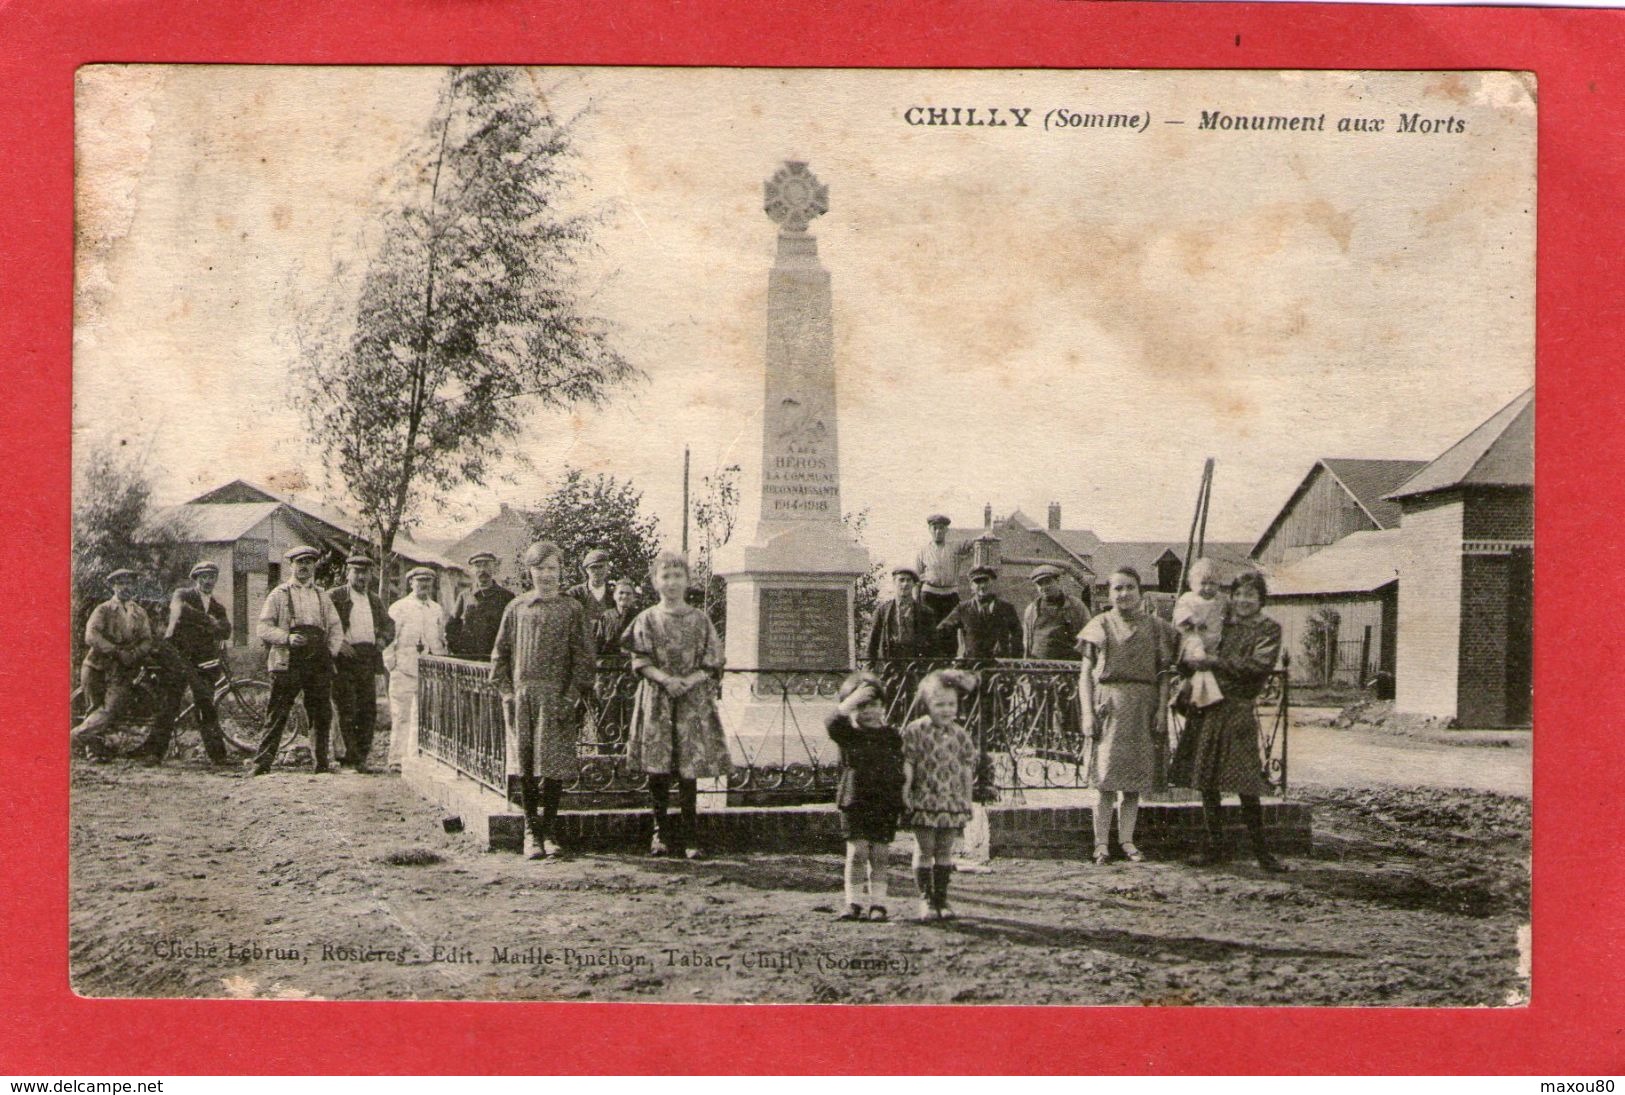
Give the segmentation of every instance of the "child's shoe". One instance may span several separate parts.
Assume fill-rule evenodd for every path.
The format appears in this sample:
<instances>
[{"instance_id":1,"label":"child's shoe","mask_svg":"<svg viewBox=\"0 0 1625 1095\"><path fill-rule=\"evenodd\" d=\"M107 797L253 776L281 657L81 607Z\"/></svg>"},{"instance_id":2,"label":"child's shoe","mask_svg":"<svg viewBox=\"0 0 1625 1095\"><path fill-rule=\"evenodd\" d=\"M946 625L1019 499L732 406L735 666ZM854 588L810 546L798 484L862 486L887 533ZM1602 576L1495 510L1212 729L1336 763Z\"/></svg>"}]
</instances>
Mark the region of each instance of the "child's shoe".
<instances>
[{"instance_id":1,"label":"child's shoe","mask_svg":"<svg viewBox=\"0 0 1625 1095\"><path fill-rule=\"evenodd\" d=\"M1105 845L1096 845L1093 854L1093 863L1097 866L1106 866L1110 861L1109 848Z\"/></svg>"},{"instance_id":2,"label":"child's shoe","mask_svg":"<svg viewBox=\"0 0 1625 1095\"><path fill-rule=\"evenodd\" d=\"M862 906L856 903L851 903L848 908L835 918L839 921L859 921L864 919L864 915Z\"/></svg>"},{"instance_id":3,"label":"child's shoe","mask_svg":"<svg viewBox=\"0 0 1625 1095\"><path fill-rule=\"evenodd\" d=\"M889 914L887 908L882 905L874 905L870 907L868 914L868 920L872 922L885 922L889 920Z\"/></svg>"},{"instance_id":4,"label":"child's shoe","mask_svg":"<svg viewBox=\"0 0 1625 1095\"><path fill-rule=\"evenodd\" d=\"M669 850L658 833L652 837L649 854L653 857L663 857L667 855Z\"/></svg>"},{"instance_id":5,"label":"child's shoe","mask_svg":"<svg viewBox=\"0 0 1625 1095\"><path fill-rule=\"evenodd\" d=\"M935 911L931 903L928 899L922 897L917 903L915 920L919 922L929 922L935 918Z\"/></svg>"},{"instance_id":6,"label":"child's shoe","mask_svg":"<svg viewBox=\"0 0 1625 1095\"><path fill-rule=\"evenodd\" d=\"M692 846L684 848L684 857L688 860L698 860L703 858L703 853L698 847Z\"/></svg>"},{"instance_id":7,"label":"child's shoe","mask_svg":"<svg viewBox=\"0 0 1625 1095\"><path fill-rule=\"evenodd\" d=\"M1144 861L1144 854L1132 843L1124 843L1122 846L1124 856L1128 861L1138 863Z\"/></svg>"}]
</instances>

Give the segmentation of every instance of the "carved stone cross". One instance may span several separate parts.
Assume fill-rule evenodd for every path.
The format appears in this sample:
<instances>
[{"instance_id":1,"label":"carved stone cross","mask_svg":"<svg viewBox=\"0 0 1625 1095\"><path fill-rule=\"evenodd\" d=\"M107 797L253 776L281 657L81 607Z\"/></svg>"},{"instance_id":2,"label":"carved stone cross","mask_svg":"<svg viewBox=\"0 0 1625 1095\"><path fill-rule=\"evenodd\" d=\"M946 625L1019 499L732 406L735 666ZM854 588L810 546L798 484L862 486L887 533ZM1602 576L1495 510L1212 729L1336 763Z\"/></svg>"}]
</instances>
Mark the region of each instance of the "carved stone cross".
<instances>
[{"instance_id":1,"label":"carved stone cross","mask_svg":"<svg viewBox=\"0 0 1625 1095\"><path fill-rule=\"evenodd\" d=\"M778 224L783 232L803 233L813 218L828 211L828 188L817 180L803 161L787 161L764 185L764 212Z\"/></svg>"}]
</instances>

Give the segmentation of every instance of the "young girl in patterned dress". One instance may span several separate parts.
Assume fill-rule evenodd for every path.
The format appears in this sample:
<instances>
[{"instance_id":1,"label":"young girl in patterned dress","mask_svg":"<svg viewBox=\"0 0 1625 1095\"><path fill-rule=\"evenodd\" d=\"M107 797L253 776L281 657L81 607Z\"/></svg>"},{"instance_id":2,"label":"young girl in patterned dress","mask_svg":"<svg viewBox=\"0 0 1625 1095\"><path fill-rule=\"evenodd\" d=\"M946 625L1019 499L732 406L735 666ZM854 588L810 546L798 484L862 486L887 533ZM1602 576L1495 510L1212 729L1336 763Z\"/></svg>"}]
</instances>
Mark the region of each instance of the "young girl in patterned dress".
<instances>
[{"instance_id":1,"label":"young girl in patterned dress","mask_svg":"<svg viewBox=\"0 0 1625 1095\"><path fill-rule=\"evenodd\" d=\"M723 650L715 628L704 611L685 602L690 573L685 556L665 550L655 558L650 576L661 602L637 615L624 645L630 649L632 671L640 676L627 748L629 764L649 774L654 823L651 855L665 855L669 846L681 846L687 859L700 857L697 835L697 779L728 775L731 763L716 703L716 678L723 666ZM675 839L666 826L670 787L676 778L682 827Z\"/></svg>"},{"instance_id":2,"label":"young girl in patterned dress","mask_svg":"<svg viewBox=\"0 0 1625 1095\"><path fill-rule=\"evenodd\" d=\"M905 824L912 829L916 843L914 866L920 895L917 920L950 919L955 916L946 899L952 873L954 847L972 813L972 796L978 753L974 740L959 719L961 697L975 691L975 675L962 670L938 670L928 675L919 685L918 698L929 713L909 723L903 732Z\"/></svg>"}]
</instances>

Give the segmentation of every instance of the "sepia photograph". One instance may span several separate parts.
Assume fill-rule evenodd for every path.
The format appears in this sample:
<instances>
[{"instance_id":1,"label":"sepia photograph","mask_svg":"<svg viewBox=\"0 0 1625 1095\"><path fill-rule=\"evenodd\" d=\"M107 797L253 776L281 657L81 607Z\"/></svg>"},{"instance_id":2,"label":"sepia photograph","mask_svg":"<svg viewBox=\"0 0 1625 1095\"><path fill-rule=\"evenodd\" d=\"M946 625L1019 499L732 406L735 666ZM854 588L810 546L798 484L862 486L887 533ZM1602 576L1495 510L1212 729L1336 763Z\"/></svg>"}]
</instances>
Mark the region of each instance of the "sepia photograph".
<instances>
[{"instance_id":1,"label":"sepia photograph","mask_svg":"<svg viewBox=\"0 0 1625 1095\"><path fill-rule=\"evenodd\" d=\"M69 918L69 980L82 997L1107 1006L1525 1007L1530 1000L1537 81L1522 71L793 69L93 64L75 79Z\"/></svg>"}]
</instances>

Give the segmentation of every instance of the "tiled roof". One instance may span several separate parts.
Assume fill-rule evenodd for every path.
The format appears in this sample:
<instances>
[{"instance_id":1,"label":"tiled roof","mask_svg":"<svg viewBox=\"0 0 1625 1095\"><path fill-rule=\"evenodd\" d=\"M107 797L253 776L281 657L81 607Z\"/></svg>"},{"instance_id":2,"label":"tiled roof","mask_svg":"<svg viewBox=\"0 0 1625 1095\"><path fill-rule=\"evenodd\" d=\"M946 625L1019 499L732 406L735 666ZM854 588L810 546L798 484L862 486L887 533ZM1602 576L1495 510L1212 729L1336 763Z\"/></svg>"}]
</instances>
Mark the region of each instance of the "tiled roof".
<instances>
[{"instance_id":1,"label":"tiled roof","mask_svg":"<svg viewBox=\"0 0 1625 1095\"><path fill-rule=\"evenodd\" d=\"M1281 566L1268 576L1270 596L1299 596L1344 593L1362 593L1374 591L1398 579L1399 547L1400 530L1366 530L1353 533L1303 558Z\"/></svg>"},{"instance_id":2,"label":"tiled roof","mask_svg":"<svg viewBox=\"0 0 1625 1095\"><path fill-rule=\"evenodd\" d=\"M1385 497L1427 465L1425 460L1392 460L1324 458L1320 462L1362 507L1381 530L1399 527L1400 506Z\"/></svg>"},{"instance_id":3,"label":"tiled roof","mask_svg":"<svg viewBox=\"0 0 1625 1095\"><path fill-rule=\"evenodd\" d=\"M1096 552L1091 565L1099 580L1105 581L1114 570L1126 566L1135 569L1145 582L1155 582L1157 562L1171 551L1176 557L1182 557L1186 548L1185 541L1141 541L1137 542L1102 542ZM1249 545L1229 542L1208 542L1202 554L1221 564L1221 580L1228 581L1243 570L1257 569L1248 556Z\"/></svg>"},{"instance_id":4,"label":"tiled roof","mask_svg":"<svg viewBox=\"0 0 1625 1095\"><path fill-rule=\"evenodd\" d=\"M1534 486L1534 389L1530 387L1386 497L1395 500L1465 486Z\"/></svg>"},{"instance_id":5,"label":"tiled roof","mask_svg":"<svg viewBox=\"0 0 1625 1095\"><path fill-rule=\"evenodd\" d=\"M171 522L187 542L206 544L235 542L279 509L280 502L247 502L212 504L185 504L166 507L154 512L148 528L156 528Z\"/></svg>"},{"instance_id":6,"label":"tiled roof","mask_svg":"<svg viewBox=\"0 0 1625 1095\"><path fill-rule=\"evenodd\" d=\"M194 498L185 508L190 511L197 511L255 505L268 506L267 514L282 505L307 518L311 518L356 540L370 544L373 538L351 518L339 510L297 495L285 494L246 479L238 479ZM461 565L432 550L417 544L406 534L396 536L393 553L411 562L461 570ZM196 542L222 542L193 535Z\"/></svg>"}]
</instances>

